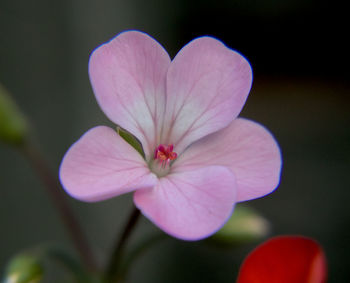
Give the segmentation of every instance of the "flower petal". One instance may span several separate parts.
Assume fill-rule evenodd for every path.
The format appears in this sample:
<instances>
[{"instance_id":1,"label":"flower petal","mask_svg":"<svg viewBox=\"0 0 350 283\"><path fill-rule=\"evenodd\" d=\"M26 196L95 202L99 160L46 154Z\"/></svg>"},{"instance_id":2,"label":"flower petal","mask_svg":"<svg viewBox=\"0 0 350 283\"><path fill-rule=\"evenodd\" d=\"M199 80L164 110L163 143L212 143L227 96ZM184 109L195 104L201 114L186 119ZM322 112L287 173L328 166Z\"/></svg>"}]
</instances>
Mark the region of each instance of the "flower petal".
<instances>
[{"instance_id":1,"label":"flower petal","mask_svg":"<svg viewBox=\"0 0 350 283\"><path fill-rule=\"evenodd\" d=\"M251 86L252 76L252 72L249 63L238 53L228 48L222 42L210 37L202 37L192 41L181 50L174 59L169 68L167 76L167 98L165 124L163 130L163 140L165 144L174 144L176 152L180 153L190 144L194 141L204 136L221 129L229 124L239 113L245 102Z\"/></svg>"},{"instance_id":2,"label":"flower petal","mask_svg":"<svg viewBox=\"0 0 350 283\"><path fill-rule=\"evenodd\" d=\"M146 34L135 31L129 31L120 34L109 42L97 48L91 55L89 65L89 72L90 78L96 98L101 108L110 119L121 127L126 129L133 134L141 141L146 155L150 155L159 142L160 130L165 108L165 93L166 73L170 63L170 59L167 53L160 44Z\"/></svg>"},{"instance_id":3,"label":"flower petal","mask_svg":"<svg viewBox=\"0 0 350 283\"><path fill-rule=\"evenodd\" d=\"M157 181L157 177L150 172L144 160L139 153L121 138L113 129L103 126L99 126L90 130L81 137L67 152L62 162L60 169L60 179L64 189L73 197L85 201L99 201L142 188L149 188L154 186Z\"/></svg>"},{"instance_id":4,"label":"flower petal","mask_svg":"<svg viewBox=\"0 0 350 283\"><path fill-rule=\"evenodd\" d=\"M191 171L172 174L160 179L158 185L152 189L135 191L134 200L136 206L141 210L143 214L163 230L167 233L175 237L186 240L198 240L209 236L221 228L230 216L232 212L235 200L236 191L235 189L236 185L234 175L226 168L218 166L213 166Z\"/></svg>"},{"instance_id":5,"label":"flower petal","mask_svg":"<svg viewBox=\"0 0 350 283\"><path fill-rule=\"evenodd\" d=\"M321 283L326 282L327 273L326 258L319 244L313 240L309 238L298 236L280 236L269 240L259 246L249 254L241 266L238 278L237 283L278 283L282 282L287 283Z\"/></svg>"},{"instance_id":6,"label":"flower petal","mask_svg":"<svg viewBox=\"0 0 350 283\"><path fill-rule=\"evenodd\" d=\"M244 201L261 197L273 191L279 183L281 167L281 156L279 148L273 136L262 126L252 121L241 118L237 118L229 126L224 129L203 138L189 147L178 159L173 165L172 170L176 172L178 170L191 170L202 166L215 165L228 166L234 173L237 180L237 202Z\"/></svg>"}]
</instances>

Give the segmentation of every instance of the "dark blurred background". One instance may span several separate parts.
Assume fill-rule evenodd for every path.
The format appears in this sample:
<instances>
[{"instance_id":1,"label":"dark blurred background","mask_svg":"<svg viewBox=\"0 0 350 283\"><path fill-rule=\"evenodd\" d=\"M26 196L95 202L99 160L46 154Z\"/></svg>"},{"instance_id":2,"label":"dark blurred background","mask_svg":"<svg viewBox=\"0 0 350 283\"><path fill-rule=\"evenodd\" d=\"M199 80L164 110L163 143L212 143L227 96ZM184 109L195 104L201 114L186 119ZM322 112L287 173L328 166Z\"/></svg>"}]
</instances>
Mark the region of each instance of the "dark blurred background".
<instances>
[{"instance_id":1,"label":"dark blurred background","mask_svg":"<svg viewBox=\"0 0 350 283\"><path fill-rule=\"evenodd\" d=\"M261 122L274 133L281 147L284 164L280 187L273 194L249 203L270 221L272 226L271 235L288 234L300 234L316 238L324 248L328 259L330 282L350 282L349 260L350 246L349 210L350 190L348 173L350 156L349 105L349 25L347 10L337 1L329 2L306 0L270 0L262 1L244 0L204 1L128 0L71 0L52 1L44 0L0 0L0 82L6 86L30 121L34 135L34 141L45 154L53 170L57 172L62 158L69 146L91 127L102 124L111 125L98 107L91 89L87 72L88 59L92 50L122 31L129 29L141 30L156 38L174 56L183 45L197 36L210 35L219 38L227 45L243 54L251 63L254 74L252 90L241 116ZM0 143L0 275L8 258L22 250L43 243L58 243L67 250L73 250L68 237L40 182L25 159L11 147ZM237 248L216 248L204 242L188 243L169 238L144 253L136 262L130 275L130 282L234 282L239 265L243 258L257 243ZM100 261L104 261L133 204L131 196L127 195L100 203L88 204L69 199L78 215ZM135 234L134 241L158 230L144 218ZM69 279L56 279L49 282L64 282Z\"/></svg>"}]
</instances>

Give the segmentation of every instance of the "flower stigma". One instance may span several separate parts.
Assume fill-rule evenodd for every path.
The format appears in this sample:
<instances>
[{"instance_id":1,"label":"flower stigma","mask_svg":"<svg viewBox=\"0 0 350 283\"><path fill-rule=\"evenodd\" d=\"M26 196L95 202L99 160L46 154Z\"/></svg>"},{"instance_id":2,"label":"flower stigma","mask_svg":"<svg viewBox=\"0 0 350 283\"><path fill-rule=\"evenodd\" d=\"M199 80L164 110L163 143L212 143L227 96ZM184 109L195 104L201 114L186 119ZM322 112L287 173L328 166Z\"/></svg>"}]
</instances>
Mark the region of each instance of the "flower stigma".
<instances>
[{"instance_id":1,"label":"flower stigma","mask_svg":"<svg viewBox=\"0 0 350 283\"><path fill-rule=\"evenodd\" d=\"M155 150L153 159L150 163L150 168L158 177L162 177L166 175L169 172L171 163L177 158L177 153L173 151L174 147L173 143L169 145L160 144Z\"/></svg>"}]
</instances>

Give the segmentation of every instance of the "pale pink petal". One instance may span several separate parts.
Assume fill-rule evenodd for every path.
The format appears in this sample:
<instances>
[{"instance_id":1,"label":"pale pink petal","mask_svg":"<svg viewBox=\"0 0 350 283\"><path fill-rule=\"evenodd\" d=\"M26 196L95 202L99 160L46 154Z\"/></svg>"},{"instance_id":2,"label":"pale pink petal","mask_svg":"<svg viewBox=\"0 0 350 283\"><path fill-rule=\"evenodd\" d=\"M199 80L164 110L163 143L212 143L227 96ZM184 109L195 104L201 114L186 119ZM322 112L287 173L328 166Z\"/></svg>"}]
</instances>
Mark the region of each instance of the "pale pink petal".
<instances>
[{"instance_id":1,"label":"pale pink petal","mask_svg":"<svg viewBox=\"0 0 350 283\"><path fill-rule=\"evenodd\" d=\"M136 136L141 142L147 157L152 152L159 143L160 130L165 108L165 93L166 73L170 63L170 59L167 53L160 44L146 34L135 31L129 31L120 34L109 42L97 48L91 55L89 65L89 72L90 78L96 98L100 106L105 113L113 122L126 129Z\"/></svg>"},{"instance_id":2,"label":"pale pink petal","mask_svg":"<svg viewBox=\"0 0 350 283\"><path fill-rule=\"evenodd\" d=\"M155 188L146 190L139 190L135 192L134 197L135 204L147 218L167 233L175 237L186 240L198 240L209 236L222 227L232 213L235 200L236 190L236 184L234 176L230 170L224 167L216 166L212 166L191 171L180 172L172 174L160 179L158 184Z\"/></svg>"},{"instance_id":3,"label":"pale pink petal","mask_svg":"<svg viewBox=\"0 0 350 283\"><path fill-rule=\"evenodd\" d=\"M167 144L174 144L174 149L177 153L181 153L186 147L194 141L204 136L214 132L228 125L240 112L245 102L251 86L252 76L252 72L249 63L238 53L226 47L222 42L210 37L202 37L192 41L182 49L174 59L169 68L167 76L167 91L166 114L162 140Z\"/></svg>"},{"instance_id":4,"label":"pale pink petal","mask_svg":"<svg viewBox=\"0 0 350 283\"><path fill-rule=\"evenodd\" d=\"M98 201L106 199L135 190L153 187L157 182L157 178L154 174L150 172L144 160L140 154L120 137L113 129L103 126L99 126L90 130L81 137L67 152L62 162L60 169L60 179L64 189L73 197L85 201Z\"/></svg>"},{"instance_id":5,"label":"pale pink petal","mask_svg":"<svg viewBox=\"0 0 350 283\"><path fill-rule=\"evenodd\" d=\"M273 191L279 185L281 166L281 156L279 148L275 140L268 130L255 122L240 118L232 122L229 126L224 129L203 138L190 146L176 161L173 165L172 171L192 170L196 168L211 165L217 165L226 166L234 172L237 180L237 201L244 201L261 197Z\"/></svg>"}]
</instances>

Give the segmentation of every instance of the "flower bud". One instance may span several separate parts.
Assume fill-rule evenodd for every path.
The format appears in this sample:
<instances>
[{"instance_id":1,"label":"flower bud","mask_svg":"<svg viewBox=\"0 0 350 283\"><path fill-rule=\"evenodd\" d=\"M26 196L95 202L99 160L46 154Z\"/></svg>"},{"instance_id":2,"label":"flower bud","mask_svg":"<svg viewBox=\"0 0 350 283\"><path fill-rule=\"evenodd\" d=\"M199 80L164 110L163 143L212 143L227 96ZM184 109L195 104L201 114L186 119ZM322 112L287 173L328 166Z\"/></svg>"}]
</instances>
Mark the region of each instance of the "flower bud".
<instances>
[{"instance_id":1,"label":"flower bud","mask_svg":"<svg viewBox=\"0 0 350 283\"><path fill-rule=\"evenodd\" d=\"M3 283L36 283L40 281L42 277L43 273L43 269L39 261L39 259L32 255L24 254L19 254L12 259L9 263L7 267Z\"/></svg>"},{"instance_id":2,"label":"flower bud","mask_svg":"<svg viewBox=\"0 0 350 283\"><path fill-rule=\"evenodd\" d=\"M269 230L269 224L267 220L260 215L254 210L246 206L240 205L236 205L235 211L231 217L227 222L213 237L214 240L225 243L241 243L253 241L257 240L264 237L268 234Z\"/></svg>"},{"instance_id":3,"label":"flower bud","mask_svg":"<svg viewBox=\"0 0 350 283\"><path fill-rule=\"evenodd\" d=\"M24 117L13 100L11 98L9 94L4 87L0 83L0 141L10 144L15 145L21 144L24 140L28 131L26 121Z\"/></svg>"}]
</instances>

